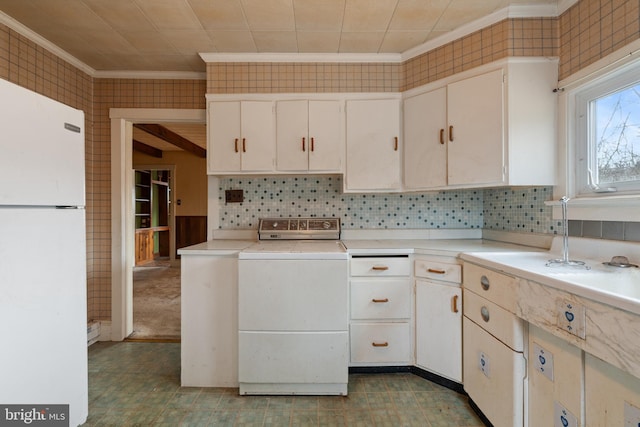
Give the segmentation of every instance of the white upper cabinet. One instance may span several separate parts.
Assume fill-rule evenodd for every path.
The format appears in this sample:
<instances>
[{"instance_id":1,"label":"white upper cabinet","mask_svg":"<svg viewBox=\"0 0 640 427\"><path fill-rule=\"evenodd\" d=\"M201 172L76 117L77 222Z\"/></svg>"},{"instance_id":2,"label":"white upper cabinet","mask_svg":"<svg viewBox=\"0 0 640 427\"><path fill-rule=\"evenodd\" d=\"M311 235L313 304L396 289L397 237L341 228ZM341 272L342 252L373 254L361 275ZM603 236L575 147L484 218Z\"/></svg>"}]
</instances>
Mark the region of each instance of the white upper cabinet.
<instances>
[{"instance_id":1,"label":"white upper cabinet","mask_svg":"<svg viewBox=\"0 0 640 427\"><path fill-rule=\"evenodd\" d=\"M286 100L277 102L276 122L277 146L277 171L299 171L340 172L342 167L344 133L342 108L340 101L328 100Z\"/></svg>"},{"instance_id":2,"label":"white upper cabinet","mask_svg":"<svg viewBox=\"0 0 640 427\"><path fill-rule=\"evenodd\" d=\"M233 172L265 172L274 170L275 144L275 121L272 101L213 101L208 104L208 150L207 154L208 162L208 173Z\"/></svg>"},{"instance_id":3,"label":"white upper cabinet","mask_svg":"<svg viewBox=\"0 0 640 427\"><path fill-rule=\"evenodd\" d=\"M364 99L362 100L347 100L346 105L346 162L345 191L399 191L401 187L400 162L400 99Z\"/></svg>"},{"instance_id":4,"label":"white upper cabinet","mask_svg":"<svg viewBox=\"0 0 640 427\"><path fill-rule=\"evenodd\" d=\"M500 66L492 65L428 85L423 92L413 90L404 101L404 126L405 136L404 159L404 185L407 190L479 187L502 185L553 185L555 181L556 114L557 102L553 89L557 84L557 60L521 58L504 61Z\"/></svg>"},{"instance_id":5,"label":"white upper cabinet","mask_svg":"<svg viewBox=\"0 0 640 427\"><path fill-rule=\"evenodd\" d=\"M447 185L447 136L445 130L447 121L446 110L446 100L447 92L446 88L440 88L429 92L406 98L404 102L404 182L406 189L421 189L427 187L443 187Z\"/></svg>"},{"instance_id":6,"label":"white upper cabinet","mask_svg":"<svg viewBox=\"0 0 640 427\"><path fill-rule=\"evenodd\" d=\"M447 112L448 126L445 132L448 140L448 184L452 186L459 185L499 183L503 182L504 149L503 126L503 71L501 69L450 84L447 88Z\"/></svg>"}]
</instances>

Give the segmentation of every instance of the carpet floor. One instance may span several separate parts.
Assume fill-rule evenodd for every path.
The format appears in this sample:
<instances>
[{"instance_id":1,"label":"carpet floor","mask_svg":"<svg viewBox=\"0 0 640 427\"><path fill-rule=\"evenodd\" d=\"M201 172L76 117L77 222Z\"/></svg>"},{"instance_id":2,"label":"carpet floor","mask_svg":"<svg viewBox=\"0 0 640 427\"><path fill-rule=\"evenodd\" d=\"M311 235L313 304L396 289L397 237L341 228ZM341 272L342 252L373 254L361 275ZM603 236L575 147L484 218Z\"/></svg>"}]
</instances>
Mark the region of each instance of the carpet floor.
<instances>
[{"instance_id":1,"label":"carpet floor","mask_svg":"<svg viewBox=\"0 0 640 427\"><path fill-rule=\"evenodd\" d=\"M127 339L132 340L162 340L175 341L180 339L181 328L180 313L181 308L180 287L180 262L158 261L150 265L134 268L133 277L133 332Z\"/></svg>"}]
</instances>

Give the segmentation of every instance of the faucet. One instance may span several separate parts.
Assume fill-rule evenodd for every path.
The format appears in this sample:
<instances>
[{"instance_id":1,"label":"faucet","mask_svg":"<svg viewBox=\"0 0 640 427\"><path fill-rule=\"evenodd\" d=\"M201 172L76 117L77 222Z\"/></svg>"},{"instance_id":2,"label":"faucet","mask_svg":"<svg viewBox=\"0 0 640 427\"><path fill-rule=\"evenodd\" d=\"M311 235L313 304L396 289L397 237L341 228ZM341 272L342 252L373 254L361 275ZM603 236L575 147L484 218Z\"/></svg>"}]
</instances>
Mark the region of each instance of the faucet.
<instances>
[{"instance_id":1,"label":"faucet","mask_svg":"<svg viewBox=\"0 0 640 427\"><path fill-rule=\"evenodd\" d=\"M569 244L568 227L567 208L567 204L570 198L564 195L559 201L561 205L562 213L563 240L562 255L562 259L550 259L545 265L548 267L567 266L590 269L584 261L569 260Z\"/></svg>"}]
</instances>

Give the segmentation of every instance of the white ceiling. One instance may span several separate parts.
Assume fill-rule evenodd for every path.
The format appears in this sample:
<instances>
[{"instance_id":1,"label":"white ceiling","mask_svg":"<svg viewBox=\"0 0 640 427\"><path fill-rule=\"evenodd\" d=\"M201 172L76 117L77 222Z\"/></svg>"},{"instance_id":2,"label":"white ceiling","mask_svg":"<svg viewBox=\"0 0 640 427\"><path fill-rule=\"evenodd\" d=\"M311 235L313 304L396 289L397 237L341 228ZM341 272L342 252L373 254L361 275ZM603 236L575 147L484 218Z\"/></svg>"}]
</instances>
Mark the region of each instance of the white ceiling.
<instances>
[{"instance_id":1,"label":"white ceiling","mask_svg":"<svg viewBox=\"0 0 640 427\"><path fill-rule=\"evenodd\" d=\"M96 71L123 71L203 72L206 66L197 53L401 53L439 37L508 6L519 5L556 6L577 0L0 0L0 11L58 47Z\"/></svg>"}]
</instances>

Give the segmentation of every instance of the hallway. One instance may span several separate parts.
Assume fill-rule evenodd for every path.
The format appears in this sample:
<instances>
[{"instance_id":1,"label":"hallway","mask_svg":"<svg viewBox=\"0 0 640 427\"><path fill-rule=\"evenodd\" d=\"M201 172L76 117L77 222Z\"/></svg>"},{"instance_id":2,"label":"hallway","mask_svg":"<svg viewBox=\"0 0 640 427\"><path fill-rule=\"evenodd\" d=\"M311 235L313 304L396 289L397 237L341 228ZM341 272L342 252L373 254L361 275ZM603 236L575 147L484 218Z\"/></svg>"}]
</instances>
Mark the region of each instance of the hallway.
<instances>
[{"instance_id":1,"label":"hallway","mask_svg":"<svg viewBox=\"0 0 640 427\"><path fill-rule=\"evenodd\" d=\"M180 289L180 260L173 261L165 260L158 260L145 266L135 267L133 271L133 332L126 340L158 341L179 342L180 338L180 312L181 308Z\"/></svg>"}]
</instances>

